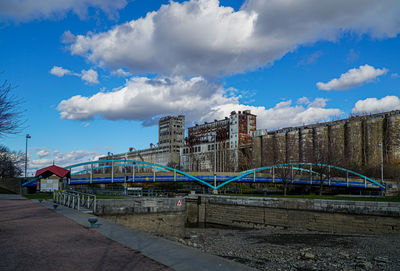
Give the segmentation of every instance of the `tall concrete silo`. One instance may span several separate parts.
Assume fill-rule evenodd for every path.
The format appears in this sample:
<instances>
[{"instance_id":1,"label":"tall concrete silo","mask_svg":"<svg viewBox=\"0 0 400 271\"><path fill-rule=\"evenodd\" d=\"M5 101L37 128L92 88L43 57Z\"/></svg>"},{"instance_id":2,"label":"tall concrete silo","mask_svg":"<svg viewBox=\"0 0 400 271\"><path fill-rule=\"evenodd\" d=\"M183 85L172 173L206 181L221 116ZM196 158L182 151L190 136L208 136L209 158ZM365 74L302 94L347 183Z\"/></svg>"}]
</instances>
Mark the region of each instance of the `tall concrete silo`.
<instances>
[{"instance_id":1,"label":"tall concrete silo","mask_svg":"<svg viewBox=\"0 0 400 271\"><path fill-rule=\"evenodd\" d=\"M335 165L343 165L345 162L345 155L344 157L345 151L345 122L338 122L340 123L335 123L330 126L329 127L329 152L331 156L331 163Z\"/></svg>"},{"instance_id":2,"label":"tall concrete silo","mask_svg":"<svg viewBox=\"0 0 400 271\"><path fill-rule=\"evenodd\" d=\"M400 163L400 111L396 111L391 114L392 115L387 116L387 127L386 132L387 136L387 140L385 140L387 144L386 148L385 148L387 152L387 163L391 164L394 163Z\"/></svg>"},{"instance_id":3,"label":"tall concrete silo","mask_svg":"<svg viewBox=\"0 0 400 271\"><path fill-rule=\"evenodd\" d=\"M345 156L346 160L349 165L356 165L358 166L363 164L363 128L362 121L358 119L350 119L345 126Z\"/></svg>"},{"instance_id":4,"label":"tall concrete silo","mask_svg":"<svg viewBox=\"0 0 400 271\"><path fill-rule=\"evenodd\" d=\"M300 161L299 154L299 130L296 129L296 130L289 131L286 135L286 146L287 162L296 162Z\"/></svg>"},{"instance_id":5,"label":"tall concrete silo","mask_svg":"<svg viewBox=\"0 0 400 271\"><path fill-rule=\"evenodd\" d=\"M276 158L275 161L277 163L286 163L286 133L284 132L276 132L274 136L274 142Z\"/></svg>"},{"instance_id":6,"label":"tall concrete silo","mask_svg":"<svg viewBox=\"0 0 400 271\"><path fill-rule=\"evenodd\" d=\"M299 132L299 138L300 136L299 145L300 155L299 155L301 162L311 162L314 160L313 153L313 129L309 128L301 128Z\"/></svg>"},{"instance_id":7,"label":"tall concrete silo","mask_svg":"<svg viewBox=\"0 0 400 271\"><path fill-rule=\"evenodd\" d=\"M329 141L328 126L324 125L314 127L313 136L314 160L314 162L323 163L328 163L329 157L329 147L328 149Z\"/></svg>"},{"instance_id":8,"label":"tall concrete silo","mask_svg":"<svg viewBox=\"0 0 400 271\"><path fill-rule=\"evenodd\" d=\"M380 151L380 147L378 147L378 143L383 143L385 148L385 145L383 141L384 137L384 115L380 115L373 118L369 118L364 121L365 131L364 135L365 157L365 162L367 166L371 167L375 167L380 165L381 161Z\"/></svg>"}]
</instances>

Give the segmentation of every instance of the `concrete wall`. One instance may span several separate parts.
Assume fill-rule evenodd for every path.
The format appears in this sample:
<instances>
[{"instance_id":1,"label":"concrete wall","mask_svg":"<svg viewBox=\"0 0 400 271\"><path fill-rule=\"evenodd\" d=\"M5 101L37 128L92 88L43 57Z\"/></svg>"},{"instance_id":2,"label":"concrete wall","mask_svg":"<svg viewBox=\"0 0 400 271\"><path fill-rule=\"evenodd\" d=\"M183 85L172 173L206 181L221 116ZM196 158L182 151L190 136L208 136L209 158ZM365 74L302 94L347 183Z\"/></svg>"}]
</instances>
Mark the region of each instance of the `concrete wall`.
<instances>
[{"instance_id":1,"label":"concrete wall","mask_svg":"<svg viewBox=\"0 0 400 271\"><path fill-rule=\"evenodd\" d=\"M0 177L0 187L1 187L12 192L19 194L20 192L21 187L21 183L22 179L16 178L6 178Z\"/></svg>"},{"instance_id":2,"label":"concrete wall","mask_svg":"<svg viewBox=\"0 0 400 271\"><path fill-rule=\"evenodd\" d=\"M148 198L136 197L138 198L122 199L97 199L96 204L96 208L95 215L116 215L139 214L153 213L174 212L183 212L185 209L185 202L184 198Z\"/></svg>"},{"instance_id":3,"label":"concrete wall","mask_svg":"<svg viewBox=\"0 0 400 271\"><path fill-rule=\"evenodd\" d=\"M180 237L184 237L185 229L185 212L176 212L174 213L157 213L139 214L131 215L133 214L121 215L103 215L102 217L107 219L113 222L132 228L142 230L148 232L159 234L163 234L175 236Z\"/></svg>"},{"instance_id":4,"label":"concrete wall","mask_svg":"<svg viewBox=\"0 0 400 271\"><path fill-rule=\"evenodd\" d=\"M400 203L377 202L343 201L297 199L263 198L212 196L203 196L197 197L186 198L186 208L187 224L206 223L210 223L234 227L255 228L262 228L271 226L315 231L343 233L376 234L400 233Z\"/></svg>"},{"instance_id":5,"label":"concrete wall","mask_svg":"<svg viewBox=\"0 0 400 271\"><path fill-rule=\"evenodd\" d=\"M181 237L184 235L185 213L186 204L184 198L146 198L136 197L138 198L124 199L98 199L96 202L96 210L95 214L103 217L111 221L133 228L159 234L167 234Z\"/></svg>"}]
</instances>

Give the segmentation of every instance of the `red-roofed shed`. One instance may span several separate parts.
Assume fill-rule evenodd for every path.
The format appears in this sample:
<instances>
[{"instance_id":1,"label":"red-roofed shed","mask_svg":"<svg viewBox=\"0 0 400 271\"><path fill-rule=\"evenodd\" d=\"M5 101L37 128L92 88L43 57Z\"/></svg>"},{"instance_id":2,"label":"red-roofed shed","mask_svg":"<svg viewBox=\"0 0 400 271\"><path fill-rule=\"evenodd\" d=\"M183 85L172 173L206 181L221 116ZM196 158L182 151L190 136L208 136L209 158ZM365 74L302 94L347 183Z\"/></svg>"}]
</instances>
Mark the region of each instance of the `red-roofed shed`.
<instances>
[{"instance_id":1,"label":"red-roofed shed","mask_svg":"<svg viewBox=\"0 0 400 271\"><path fill-rule=\"evenodd\" d=\"M66 178L70 178L70 171L64 168L56 166L57 165L53 165L48 167L40 169L36 171L35 178L41 176L41 178L47 178L53 175L53 174L61 178L68 177Z\"/></svg>"}]
</instances>

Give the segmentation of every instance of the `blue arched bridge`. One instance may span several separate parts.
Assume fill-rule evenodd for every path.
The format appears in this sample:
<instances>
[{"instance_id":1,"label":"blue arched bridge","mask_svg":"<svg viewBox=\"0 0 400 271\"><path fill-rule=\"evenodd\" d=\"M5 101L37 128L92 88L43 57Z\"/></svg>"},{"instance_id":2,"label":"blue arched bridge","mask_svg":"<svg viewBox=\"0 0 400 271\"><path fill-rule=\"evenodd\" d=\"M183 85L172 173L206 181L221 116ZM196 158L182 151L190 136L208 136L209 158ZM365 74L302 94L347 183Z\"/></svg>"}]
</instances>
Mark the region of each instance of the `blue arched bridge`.
<instances>
[{"instance_id":1,"label":"blue arched bridge","mask_svg":"<svg viewBox=\"0 0 400 271\"><path fill-rule=\"evenodd\" d=\"M76 164L65 167L71 171L71 177L68 181L70 185L89 184L119 183L150 182L197 182L212 189L217 190L230 183L267 183L305 185L319 185L337 187L349 187L365 189L374 189L381 190L386 189L384 185L368 177L353 171L338 166L315 163L287 163L257 168L236 173L201 174L197 173L189 173L163 165L148 162L132 160L101 160ZM25 182L22 186L33 186L40 177ZM107 176L101 176L98 172L107 170L111 169ZM148 172L137 173L140 168L147 169ZM115 168L122 168L117 176ZM132 168L128 174L126 168Z\"/></svg>"}]
</instances>

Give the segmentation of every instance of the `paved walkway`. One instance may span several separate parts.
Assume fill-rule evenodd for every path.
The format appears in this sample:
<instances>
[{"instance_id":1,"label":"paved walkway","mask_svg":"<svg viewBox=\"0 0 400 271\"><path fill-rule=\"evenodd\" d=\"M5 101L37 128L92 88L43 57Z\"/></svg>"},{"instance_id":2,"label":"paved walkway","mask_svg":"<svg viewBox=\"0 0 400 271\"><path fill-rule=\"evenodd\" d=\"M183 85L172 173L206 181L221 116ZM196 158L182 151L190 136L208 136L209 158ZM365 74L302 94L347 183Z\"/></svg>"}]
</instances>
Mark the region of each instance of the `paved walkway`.
<instances>
[{"instance_id":1,"label":"paved walkway","mask_svg":"<svg viewBox=\"0 0 400 271\"><path fill-rule=\"evenodd\" d=\"M0 200L27 200L27 199L18 194L0 194Z\"/></svg>"},{"instance_id":2,"label":"paved walkway","mask_svg":"<svg viewBox=\"0 0 400 271\"><path fill-rule=\"evenodd\" d=\"M107 238L96 232L83 227L49 209L30 200L0 200L0 270L166 270L171 269L148 258L143 255Z\"/></svg>"},{"instance_id":3,"label":"paved walkway","mask_svg":"<svg viewBox=\"0 0 400 271\"><path fill-rule=\"evenodd\" d=\"M254 270L244 265L215 256L204 253L197 249L192 248L136 230L99 218L100 227L95 229L87 229L89 215L61 206L54 212L51 201L45 201L41 203L30 201L0 200L0 270L47 270L51 269L64 270L80 269L95 270L171 270L167 267L177 270Z\"/></svg>"}]
</instances>

